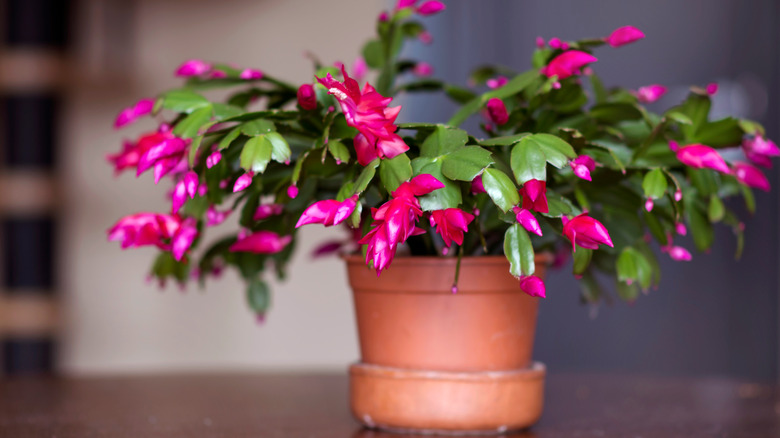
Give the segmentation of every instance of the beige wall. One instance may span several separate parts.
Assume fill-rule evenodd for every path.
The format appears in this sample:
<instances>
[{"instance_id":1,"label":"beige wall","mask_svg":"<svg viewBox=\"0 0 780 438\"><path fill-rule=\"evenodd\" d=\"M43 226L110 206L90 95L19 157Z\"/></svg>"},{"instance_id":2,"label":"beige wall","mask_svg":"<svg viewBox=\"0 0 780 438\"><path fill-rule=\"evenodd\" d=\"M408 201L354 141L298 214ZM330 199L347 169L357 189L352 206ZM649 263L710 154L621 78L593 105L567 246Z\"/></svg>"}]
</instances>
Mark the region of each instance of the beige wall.
<instances>
[{"instance_id":1,"label":"beige wall","mask_svg":"<svg viewBox=\"0 0 780 438\"><path fill-rule=\"evenodd\" d=\"M108 2L84 2L77 68L63 118L66 139L61 149L66 207L62 218L61 276L66 316L61 363L65 371L75 373L105 373L168 370L233 369L341 369L358 355L351 304L342 264L336 259L311 261L308 255L316 243L332 233L316 226L303 230L302 243L285 284L274 284L273 307L264 325L257 324L245 305L243 287L232 272L200 291L194 284L183 294L173 284L163 291L144 281L154 250L144 249L120 251L118 244L106 242L105 230L120 216L138 211L164 211L167 207L164 197L166 187L154 187L150 174L136 180L130 173L115 179L104 156L119 149L122 139L152 128L148 120L119 133L110 128L117 111L137 99L176 84L171 73L183 59L194 57L255 67L298 83L311 79L312 71L303 51L311 50L327 63L340 60L351 64L363 40L370 35L382 2L354 0L319 2L271 0L175 1L138 1L132 16L134 33L125 39L134 47L125 54L104 36L106 28L98 19ZM116 62L106 67L106 53Z\"/></svg>"}]
</instances>

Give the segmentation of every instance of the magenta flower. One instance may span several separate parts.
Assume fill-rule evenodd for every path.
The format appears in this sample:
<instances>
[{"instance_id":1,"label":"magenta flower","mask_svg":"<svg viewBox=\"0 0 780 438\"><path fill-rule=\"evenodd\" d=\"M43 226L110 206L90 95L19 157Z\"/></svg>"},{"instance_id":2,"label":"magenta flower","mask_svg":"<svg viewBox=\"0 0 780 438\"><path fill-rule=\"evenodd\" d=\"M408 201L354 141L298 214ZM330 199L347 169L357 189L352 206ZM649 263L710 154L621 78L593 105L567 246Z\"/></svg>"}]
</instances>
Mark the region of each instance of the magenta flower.
<instances>
[{"instance_id":1,"label":"magenta flower","mask_svg":"<svg viewBox=\"0 0 780 438\"><path fill-rule=\"evenodd\" d=\"M492 89L496 89L501 87L505 85L508 81L508 78L504 76L497 76L497 77L489 79L486 82L487 86Z\"/></svg>"},{"instance_id":2,"label":"magenta flower","mask_svg":"<svg viewBox=\"0 0 780 438\"><path fill-rule=\"evenodd\" d=\"M443 239L446 247L450 247L453 241L459 245L463 245L464 233L468 231L468 224L473 221L475 216L460 209L456 208L449 208L442 210L435 210L431 212L430 221L431 227L435 226L437 231Z\"/></svg>"},{"instance_id":3,"label":"magenta flower","mask_svg":"<svg viewBox=\"0 0 780 438\"><path fill-rule=\"evenodd\" d=\"M668 253L671 258L676 261L691 261L692 257L691 253L686 249L680 246L672 246L671 241L668 245L661 248L661 251Z\"/></svg>"},{"instance_id":4,"label":"magenta flower","mask_svg":"<svg viewBox=\"0 0 780 438\"><path fill-rule=\"evenodd\" d=\"M592 181L591 172L596 168L596 162L590 157L586 155L581 155L576 158L569 163L576 176L580 178L588 181Z\"/></svg>"},{"instance_id":5,"label":"magenta flower","mask_svg":"<svg viewBox=\"0 0 780 438\"><path fill-rule=\"evenodd\" d=\"M707 94L711 96L714 96L718 91L719 87L717 83L708 83L705 89Z\"/></svg>"},{"instance_id":6,"label":"magenta flower","mask_svg":"<svg viewBox=\"0 0 780 438\"><path fill-rule=\"evenodd\" d=\"M207 226L216 226L220 224L225 221L232 211L229 209L224 211L220 211L216 209L213 205L210 205L206 212Z\"/></svg>"},{"instance_id":7,"label":"magenta flower","mask_svg":"<svg viewBox=\"0 0 780 438\"><path fill-rule=\"evenodd\" d=\"M135 144L131 142L124 142L123 149L121 152L105 157L115 166L115 173L120 174L124 169L131 168L137 168L140 158L151 148L166 140L174 138L174 136L169 130L160 130L160 131L143 135L139 139Z\"/></svg>"},{"instance_id":8,"label":"magenta flower","mask_svg":"<svg viewBox=\"0 0 780 438\"><path fill-rule=\"evenodd\" d=\"M743 151L748 159L759 166L770 168L771 166L771 162L770 157L776 156L780 156L780 149L772 140L766 139L760 135L756 135L751 137L747 137L743 139L742 144Z\"/></svg>"},{"instance_id":9,"label":"magenta flower","mask_svg":"<svg viewBox=\"0 0 780 438\"><path fill-rule=\"evenodd\" d=\"M227 73L221 70L214 70L210 72L209 71L208 78L211 79L223 79L228 77Z\"/></svg>"},{"instance_id":10,"label":"magenta flower","mask_svg":"<svg viewBox=\"0 0 780 438\"><path fill-rule=\"evenodd\" d=\"M362 81L362 80L368 72L368 66L365 60L362 56L358 56L353 63L352 69L354 77L357 81Z\"/></svg>"},{"instance_id":11,"label":"magenta flower","mask_svg":"<svg viewBox=\"0 0 780 438\"><path fill-rule=\"evenodd\" d=\"M240 72L239 77L240 79L251 80L258 80L263 77L263 73L261 70L257 69L246 68Z\"/></svg>"},{"instance_id":12,"label":"magenta flower","mask_svg":"<svg viewBox=\"0 0 780 438\"><path fill-rule=\"evenodd\" d=\"M587 213L583 213L569 220L566 216L562 216L563 228L563 233L572 243L572 250L576 251L576 245L586 249L598 249L598 244L604 244L608 246L614 247L610 236L605 226L597 220L587 215Z\"/></svg>"},{"instance_id":13,"label":"magenta flower","mask_svg":"<svg viewBox=\"0 0 780 438\"><path fill-rule=\"evenodd\" d=\"M434 0L426 1L419 6L418 6L416 10L418 14L425 16L432 15L440 12L446 9L446 6L442 2Z\"/></svg>"},{"instance_id":14,"label":"magenta flower","mask_svg":"<svg viewBox=\"0 0 780 438\"><path fill-rule=\"evenodd\" d=\"M419 41L424 44L428 45L432 43L433 42L433 38L431 34L427 31L422 31L418 36Z\"/></svg>"},{"instance_id":15,"label":"magenta flower","mask_svg":"<svg viewBox=\"0 0 780 438\"><path fill-rule=\"evenodd\" d=\"M356 194L341 202L334 200L327 200L319 201L313 204L306 209L301 216L295 226L297 228L307 224L318 223L327 226L337 225L347 219L355 209L358 201L358 195Z\"/></svg>"},{"instance_id":16,"label":"magenta flower","mask_svg":"<svg viewBox=\"0 0 780 438\"><path fill-rule=\"evenodd\" d=\"M687 229L684 223L680 222L679 222L675 224L675 230L677 234L684 236L687 234Z\"/></svg>"},{"instance_id":17,"label":"magenta flower","mask_svg":"<svg viewBox=\"0 0 780 438\"><path fill-rule=\"evenodd\" d=\"M472 180L471 185L471 193L473 194L486 193L482 180L482 174L478 175Z\"/></svg>"},{"instance_id":18,"label":"magenta flower","mask_svg":"<svg viewBox=\"0 0 780 438\"><path fill-rule=\"evenodd\" d=\"M525 276L520 279L520 287L522 291L533 297L539 297L546 298L546 290L544 282L538 277L534 276Z\"/></svg>"},{"instance_id":19,"label":"magenta flower","mask_svg":"<svg viewBox=\"0 0 780 438\"><path fill-rule=\"evenodd\" d=\"M563 43L559 38L555 37L551 39L550 39L548 43L549 47L553 49L561 49L563 44Z\"/></svg>"},{"instance_id":20,"label":"magenta flower","mask_svg":"<svg viewBox=\"0 0 780 438\"><path fill-rule=\"evenodd\" d=\"M709 168L724 173L730 173L730 170L725 161L715 149L701 144L693 144L681 147L675 152L679 161L688 166L696 168Z\"/></svg>"},{"instance_id":21,"label":"magenta flower","mask_svg":"<svg viewBox=\"0 0 780 438\"><path fill-rule=\"evenodd\" d=\"M496 98L492 98L488 100L486 107L490 120L498 125L503 125L507 123L509 116L506 107L504 103L501 99Z\"/></svg>"},{"instance_id":22,"label":"magenta flower","mask_svg":"<svg viewBox=\"0 0 780 438\"><path fill-rule=\"evenodd\" d=\"M423 214L416 196L421 196L445 186L432 175L423 174L401 184L398 189L391 194L391 199L377 209L372 209L371 213L373 219L372 228L358 243L367 245L366 263L373 262L374 267L379 275L383 269L387 268L392 261L399 243L405 242L410 236L426 232L416 226L417 221Z\"/></svg>"},{"instance_id":23,"label":"magenta flower","mask_svg":"<svg viewBox=\"0 0 780 438\"><path fill-rule=\"evenodd\" d=\"M297 197L299 190L297 186L295 185L289 185L287 189L287 194L290 199L294 199Z\"/></svg>"},{"instance_id":24,"label":"magenta flower","mask_svg":"<svg viewBox=\"0 0 780 438\"><path fill-rule=\"evenodd\" d=\"M639 102L644 103L652 103L656 101L661 97L667 92L667 88L661 85L655 84L650 85L641 87L636 91L636 95Z\"/></svg>"},{"instance_id":25,"label":"magenta flower","mask_svg":"<svg viewBox=\"0 0 780 438\"><path fill-rule=\"evenodd\" d=\"M152 112L155 101L154 99L141 99L136 104L121 111L116 118L114 125L115 128L120 128L135 121L135 120Z\"/></svg>"},{"instance_id":26,"label":"magenta flower","mask_svg":"<svg viewBox=\"0 0 780 438\"><path fill-rule=\"evenodd\" d=\"M546 44L544 38L540 36L538 36L537 38L536 36L535 44L538 49L544 49Z\"/></svg>"},{"instance_id":27,"label":"magenta flower","mask_svg":"<svg viewBox=\"0 0 780 438\"><path fill-rule=\"evenodd\" d=\"M415 65L412 71L416 76L423 77L431 76L433 73L433 67L429 63L423 62L419 62L415 64Z\"/></svg>"},{"instance_id":28,"label":"magenta flower","mask_svg":"<svg viewBox=\"0 0 780 438\"><path fill-rule=\"evenodd\" d=\"M681 201L683 196L682 191L679 189L677 189L674 194L674 200L677 202Z\"/></svg>"},{"instance_id":29,"label":"magenta flower","mask_svg":"<svg viewBox=\"0 0 780 438\"><path fill-rule=\"evenodd\" d=\"M207 157L206 161L206 165L208 169L209 169L215 166L221 161L222 157L222 156L221 152L217 150L213 152Z\"/></svg>"},{"instance_id":30,"label":"magenta flower","mask_svg":"<svg viewBox=\"0 0 780 438\"><path fill-rule=\"evenodd\" d=\"M178 212L185 202L187 198L193 199L197 193L199 182L198 175L193 171L188 171L177 183L174 188L172 195L172 215Z\"/></svg>"},{"instance_id":31,"label":"magenta flower","mask_svg":"<svg viewBox=\"0 0 780 438\"><path fill-rule=\"evenodd\" d=\"M538 235L542 237L542 231L538 221L531 211L524 208L518 207L517 206L513 208L513 211L516 215L516 219L519 224L528 231Z\"/></svg>"},{"instance_id":32,"label":"magenta flower","mask_svg":"<svg viewBox=\"0 0 780 438\"><path fill-rule=\"evenodd\" d=\"M636 41L645 37L644 33L636 27L630 26L624 26L613 31L605 40L611 47L619 47Z\"/></svg>"},{"instance_id":33,"label":"magenta flower","mask_svg":"<svg viewBox=\"0 0 780 438\"><path fill-rule=\"evenodd\" d=\"M137 164L137 175L140 175L150 168L154 168L154 179L156 184L164 176L180 166L187 154L191 140L185 140L174 136L169 131L165 131L162 136L148 139L150 141L154 140L158 142L151 145L140 157Z\"/></svg>"},{"instance_id":34,"label":"magenta flower","mask_svg":"<svg viewBox=\"0 0 780 438\"><path fill-rule=\"evenodd\" d=\"M166 251L171 251L176 260L181 260L184 254L189 248L197 235L196 221L190 217L182 221L180 217L154 213L139 213L121 218L107 233L109 241L120 241L122 249L152 245Z\"/></svg>"},{"instance_id":35,"label":"magenta flower","mask_svg":"<svg viewBox=\"0 0 780 438\"><path fill-rule=\"evenodd\" d=\"M522 208L525 209L535 211L542 213L548 213L549 209L546 194L546 181L541 181L533 178L532 180L526 181L520 189L519 192L523 199Z\"/></svg>"},{"instance_id":36,"label":"magenta flower","mask_svg":"<svg viewBox=\"0 0 780 438\"><path fill-rule=\"evenodd\" d=\"M194 218L186 218L181 224L174 234L171 240L171 252L173 256L177 261L181 261L187 251L188 251L198 234L198 231L196 226L197 222Z\"/></svg>"},{"instance_id":37,"label":"magenta flower","mask_svg":"<svg viewBox=\"0 0 780 438\"><path fill-rule=\"evenodd\" d=\"M652 198L647 198L645 202L644 207L647 212L651 212L654 207L654 202Z\"/></svg>"},{"instance_id":38,"label":"magenta flower","mask_svg":"<svg viewBox=\"0 0 780 438\"><path fill-rule=\"evenodd\" d=\"M740 183L750 187L757 188L766 191L770 191L770 185L766 176L757 168L746 163L739 162L734 164L733 174Z\"/></svg>"},{"instance_id":39,"label":"magenta flower","mask_svg":"<svg viewBox=\"0 0 780 438\"><path fill-rule=\"evenodd\" d=\"M582 68L589 64L597 61L597 58L585 52L576 50L569 50L557 56L550 61L547 66L542 69L541 73L548 77L557 76L558 80L562 80L579 73Z\"/></svg>"},{"instance_id":40,"label":"magenta flower","mask_svg":"<svg viewBox=\"0 0 780 438\"><path fill-rule=\"evenodd\" d=\"M233 188L233 193L239 192L245 189L251 185L254 174L254 172L250 171L240 176L235 182Z\"/></svg>"},{"instance_id":41,"label":"magenta flower","mask_svg":"<svg viewBox=\"0 0 780 438\"><path fill-rule=\"evenodd\" d=\"M342 67L344 82L338 82L329 74L324 78L317 78L339 102L346 119L348 125L356 128L359 132L354 141L359 163L364 166L376 158L392 158L410 149L395 132L398 128L394 123L401 107L388 108L387 106L392 100L381 95L367 82L361 93L357 82L348 76L346 70Z\"/></svg>"},{"instance_id":42,"label":"magenta flower","mask_svg":"<svg viewBox=\"0 0 780 438\"><path fill-rule=\"evenodd\" d=\"M175 75L181 77L199 76L211 71L212 67L211 64L198 59L193 59L185 62L177 69Z\"/></svg>"},{"instance_id":43,"label":"magenta flower","mask_svg":"<svg viewBox=\"0 0 780 438\"><path fill-rule=\"evenodd\" d=\"M266 204L258 206L253 216L253 220L258 221L263 220L269 217L278 215L282 213L285 207L281 204Z\"/></svg>"},{"instance_id":44,"label":"magenta flower","mask_svg":"<svg viewBox=\"0 0 780 438\"><path fill-rule=\"evenodd\" d=\"M299 87L297 94L297 99L298 103L304 110L311 111L317 109L317 99L315 91L313 85L309 84L304 84Z\"/></svg>"},{"instance_id":45,"label":"magenta flower","mask_svg":"<svg viewBox=\"0 0 780 438\"><path fill-rule=\"evenodd\" d=\"M266 230L262 230L243 237L239 237L238 240L229 247L229 251L234 252L250 252L256 254L272 254L280 252L292 241L292 235L280 236L276 233Z\"/></svg>"}]
</instances>

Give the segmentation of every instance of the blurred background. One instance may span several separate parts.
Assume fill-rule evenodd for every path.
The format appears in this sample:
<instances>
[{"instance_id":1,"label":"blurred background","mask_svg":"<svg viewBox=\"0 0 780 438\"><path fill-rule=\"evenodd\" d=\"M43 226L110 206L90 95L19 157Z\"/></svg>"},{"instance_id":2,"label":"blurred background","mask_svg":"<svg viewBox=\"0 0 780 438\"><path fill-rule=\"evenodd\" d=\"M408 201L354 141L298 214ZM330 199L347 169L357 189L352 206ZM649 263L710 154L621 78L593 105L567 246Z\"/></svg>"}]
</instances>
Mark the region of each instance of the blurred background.
<instances>
[{"instance_id":1,"label":"blurred background","mask_svg":"<svg viewBox=\"0 0 780 438\"><path fill-rule=\"evenodd\" d=\"M144 120L119 133L111 128L118 110L178 83L172 73L184 59L198 58L255 67L297 83L310 82L313 72L305 52L315 52L324 63L339 61L351 66L364 40L372 35L376 16L393 1L332 0L324 4L299 0L0 0L2 41L0 45L0 335L3 372L10 374L56 370L73 375L212 370L308 370L341 371L359 356L345 271L339 259L310 259L311 248L337 231L307 226L288 281L274 285L273 307L263 325L257 323L244 302L244 287L231 271L202 290L193 285L181 292L174 284L163 290L146 280L154 249L123 250L106 240L105 230L121 216L138 211L161 211L166 208L164 194L148 177L114 176L104 157L121 149L122 141L154 128ZM650 2L551 0L493 1L445 1L448 11L425 20L435 44L412 44L405 49L408 57L430 61L435 76L464 85L471 68L490 61L522 70L528 67L535 37L571 39L606 36L617 27L630 24L642 29L648 38L625 48L601 48L595 68L607 85L640 86L659 82L671 90L657 105L663 109L686 96L689 85L721 84L714 101L715 112L753 118L765 124L770 138L780 139L779 9L773 0L742 2L735 0L658 0ZM732 377L776 382L780 368L778 175L772 171L773 193L756 193L759 214L747 220L746 251L741 261L734 261L735 241L729 230L723 228L710 254L694 254L693 262L677 263L662 256L662 286L630 305L620 302L591 307L579 304L579 289L566 267L549 275L548 296L541 304L535 356L553 371L616 372ZM403 120L444 122L454 110L444 97L401 98Z\"/></svg>"}]
</instances>

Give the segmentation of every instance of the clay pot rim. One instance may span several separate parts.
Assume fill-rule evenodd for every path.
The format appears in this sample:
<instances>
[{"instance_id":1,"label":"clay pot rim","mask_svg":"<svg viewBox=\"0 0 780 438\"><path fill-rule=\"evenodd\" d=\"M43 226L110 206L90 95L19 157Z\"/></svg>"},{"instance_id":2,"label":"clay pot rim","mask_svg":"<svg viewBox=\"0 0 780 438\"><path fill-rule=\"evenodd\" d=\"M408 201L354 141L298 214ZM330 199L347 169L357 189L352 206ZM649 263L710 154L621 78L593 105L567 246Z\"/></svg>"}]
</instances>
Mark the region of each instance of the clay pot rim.
<instances>
[{"instance_id":1,"label":"clay pot rim","mask_svg":"<svg viewBox=\"0 0 780 438\"><path fill-rule=\"evenodd\" d=\"M453 265L457 263L457 257L451 256L415 256L406 255L395 257L390 266L423 265ZM471 266L480 265L489 265L504 264L509 263L504 255L481 255L479 256L463 256L461 260L462 265L466 264ZM537 264L550 265L553 260L553 256L549 251L535 254L534 262ZM359 254L348 254L340 256L347 264L365 264L365 257Z\"/></svg>"}]
</instances>

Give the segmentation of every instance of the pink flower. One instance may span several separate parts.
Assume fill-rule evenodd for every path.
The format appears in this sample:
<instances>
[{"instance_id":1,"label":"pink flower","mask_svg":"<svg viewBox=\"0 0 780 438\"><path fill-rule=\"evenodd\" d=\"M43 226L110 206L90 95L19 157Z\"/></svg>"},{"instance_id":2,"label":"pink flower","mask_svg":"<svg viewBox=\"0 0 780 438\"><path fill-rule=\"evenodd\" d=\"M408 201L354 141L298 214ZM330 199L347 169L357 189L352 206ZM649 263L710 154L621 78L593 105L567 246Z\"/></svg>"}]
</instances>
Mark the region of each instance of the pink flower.
<instances>
[{"instance_id":1,"label":"pink flower","mask_svg":"<svg viewBox=\"0 0 780 438\"><path fill-rule=\"evenodd\" d=\"M242 70L240 74L239 73L239 78L247 80L258 80L263 77L263 73L261 70L257 69L245 68L247 69Z\"/></svg>"},{"instance_id":2,"label":"pink flower","mask_svg":"<svg viewBox=\"0 0 780 438\"><path fill-rule=\"evenodd\" d=\"M423 31L418 35L418 39L424 44L428 45L432 43L433 42L433 38L431 34L427 31Z\"/></svg>"},{"instance_id":3,"label":"pink flower","mask_svg":"<svg viewBox=\"0 0 780 438\"><path fill-rule=\"evenodd\" d=\"M509 116L506 107L504 103L501 99L496 98L492 98L488 100L488 101L486 106L490 120L498 125L503 125L507 123Z\"/></svg>"},{"instance_id":4,"label":"pink flower","mask_svg":"<svg viewBox=\"0 0 780 438\"><path fill-rule=\"evenodd\" d=\"M255 173L250 171L245 173L238 178L235 182L233 188L233 193L241 191L245 189L251 185L254 174Z\"/></svg>"},{"instance_id":5,"label":"pink flower","mask_svg":"<svg viewBox=\"0 0 780 438\"><path fill-rule=\"evenodd\" d=\"M672 140L670 140L668 144L670 150L674 152L677 152L679 149L679 145L676 141Z\"/></svg>"},{"instance_id":6,"label":"pink flower","mask_svg":"<svg viewBox=\"0 0 780 438\"><path fill-rule=\"evenodd\" d=\"M740 183L750 187L757 188L766 191L770 191L770 185L766 176L757 168L746 163L739 162L734 164L733 174Z\"/></svg>"},{"instance_id":7,"label":"pink flower","mask_svg":"<svg viewBox=\"0 0 780 438\"><path fill-rule=\"evenodd\" d=\"M213 70L208 74L208 78L211 79L223 79L228 77L227 73L221 70Z\"/></svg>"},{"instance_id":8,"label":"pink flower","mask_svg":"<svg viewBox=\"0 0 780 438\"><path fill-rule=\"evenodd\" d=\"M387 22L389 19L389 14L386 12L388 11L382 11L377 18L378 21L381 22Z\"/></svg>"},{"instance_id":9,"label":"pink flower","mask_svg":"<svg viewBox=\"0 0 780 438\"><path fill-rule=\"evenodd\" d=\"M141 99L136 104L121 111L116 118L114 125L115 128L120 128L135 121L135 120L152 112L155 103L155 99Z\"/></svg>"},{"instance_id":10,"label":"pink flower","mask_svg":"<svg viewBox=\"0 0 780 438\"><path fill-rule=\"evenodd\" d=\"M417 221L423 214L416 196L421 196L443 187L443 184L431 175L424 174L416 176L409 181L401 184L398 189L391 194L391 199L377 209L373 208L371 212L373 220L372 228L358 243L367 245L366 263L372 262L378 275L391 263L399 243L405 242L410 236L426 232L416 226Z\"/></svg>"},{"instance_id":11,"label":"pink flower","mask_svg":"<svg viewBox=\"0 0 780 438\"><path fill-rule=\"evenodd\" d=\"M558 80L562 80L579 73L580 69L591 63L596 62L597 58L585 52L576 50L569 50L557 56L550 61L547 66L542 69L541 73L548 77L557 76Z\"/></svg>"},{"instance_id":12,"label":"pink flower","mask_svg":"<svg viewBox=\"0 0 780 438\"><path fill-rule=\"evenodd\" d=\"M645 202L645 203L644 207L647 212L651 212L654 207L654 202L652 198L647 198Z\"/></svg>"},{"instance_id":13,"label":"pink flower","mask_svg":"<svg viewBox=\"0 0 780 438\"><path fill-rule=\"evenodd\" d=\"M174 188L172 195L172 215L178 212L185 202L187 198L193 199L197 193L199 182L198 175L193 171L188 171L177 183Z\"/></svg>"},{"instance_id":14,"label":"pink flower","mask_svg":"<svg viewBox=\"0 0 780 438\"><path fill-rule=\"evenodd\" d=\"M327 226L337 225L347 219L355 209L358 199L358 195L356 194L341 202L334 200L325 200L316 202L307 208L303 213L295 226L297 228L306 224L317 223Z\"/></svg>"},{"instance_id":15,"label":"pink flower","mask_svg":"<svg viewBox=\"0 0 780 438\"><path fill-rule=\"evenodd\" d=\"M487 86L492 89L496 89L501 87L505 85L508 81L508 78L504 76L497 76L497 77L489 79L486 82Z\"/></svg>"},{"instance_id":16,"label":"pink flower","mask_svg":"<svg viewBox=\"0 0 780 438\"><path fill-rule=\"evenodd\" d=\"M563 228L563 233L572 243L572 250L576 251L576 245L588 249L598 249L598 244L604 244L613 248L613 244L607 230L602 223L591 217L587 216L587 213L583 213L570 220L565 216L562 216Z\"/></svg>"},{"instance_id":17,"label":"pink flower","mask_svg":"<svg viewBox=\"0 0 780 438\"><path fill-rule=\"evenodd\" d=\"M388 108L387 106L392 100L381 95L367 82L361 93L357 82L348 76L346 71L342 66L343 83L337 81L329 74L324 78L317 78L339 102L346 119L348 125L356 128L359 132L354 141L359 163L364 166L376 158L392 158L410 149L395 132L398 128L394 123L401 107Z\"/></svg>"},{"instance_id":18,"label":"pink flower","mask_svg":"<svg viewBox=\"0 0 780 438\"><path fill-rule=\"evenodd\" d=\"M536 37L535 44L538 49L544 49L545 47L545 40L541 36L537 36L539 37Z\"/></svg>"},{"instance_id":19,"label":"pink flower","mask_svg":"<svg viewBox=\"0 0 780 438\"><path fill-rule=\"evenodd\" d=\"M539 297L546 298L546 289L543 281L539 277L533 276L525 276L520 279L520 287L522 291L533 297Z\"/></svg>"},{"instance_id":20,"label":"pink flower","mask_svg":"<svg viewBox=\"0 0 780 438\"><path fill-rule=\"evenodd\" d=\"M174 136L170 131L165 131L162 135L149 140L153 140L158 141L151 145L140 157L137 164L137 175L140 175L150 168L154 168L154 179L156 184L164 176L180 166L187 154L191 140L185 140Z\"/></svg>"},{"instance_id":21,"label":"pink flower","mask_svg":"<svg viewBox=\"0 0 780 438\"><path fill-rule=\"evenodd\" d=\"M207 157L206 161L206 165L208 169L209 169L217 165L221 160L222 159L222 155L220 151L214 151Z\"/></svg>"},{"instance_id":22,"label":"pink flower","mask_svg":"<svg viewBox=\"0 0 780 438\"><path fill-rule=\"evenodd\" d=\"M360 81L364 78L368 71L368 67L366 61L362 56L358 56L355 60L353 64L352 70L356 80Z\"/></svg>"},{"instance_id":23,"label":"pink flower","mask_svg":"<svg viewBox=\"0 0 780 438\"><path fill-rule=\"evenodd\" d=\"M674 194L674 200L677 202L681 201L683 196L682 191L679 189L677 189Z\"/></svg>"},{"instance_id":24,"label":"pink flower","mask_svg":"<svg viewBox=\"0 0 780 438\"><path fill-rule=\"evenodd\" d=\"M671 258L676 261L691 261L692 257L691 253L686 249L680 246L672 246L670 238L670 242L668 245L661 248L661 251L668 253Z\"/></svg>"},{"instance_id":25,"label":"pink flower","mask_svg":"<svg viewBox=\"0 0 780 438\"><path fill-rule=\"evenodd\" d=\"M182 221L181 217L154 213L139 213L121 218L107 233L109 241L120 241L122 249L152 245L166 251L172 251L175 259L180 260L191 245L197 234L197 230L194 219L189 218Z\"/></svg>"},{"instance_id":26,"label":"pink flower","mask_svg":"<svg viewBox=\"0 0 780 438\"><path fill-rule=\"evenodd\" d=\"M141 157L152 147L166 140L174 138L173 134L167 130L162 130L142 135L136 143L124 141L123 150L117 154L106 156L107 160L114 164L116 173L118 174L125 169L137 167Z\"/></svg>"},{"instance_id":27,"label":"pink flower","mask_svg":"<svg viewBox=\"0 0 780 438\"><path fill-rule=\"evenodd\" d=\"M707 84L706 89L705 89L708 95L713 96L718 92L719 87L717 83L711 83Z\"/></svg>"},{"instance_id":28,"label":"pink flower","mask_svg":"<svg viewBox=\"0 0 780 438\"><path fill-rule=\"evenodd\" d=\"M591 173L596 167L596 162L590 157L586 155L581 155L576 158L569 163L575 175L582 179L592 182Z\"/></svg>"},{"instance_id":29,"label":"pink flower","mask_svg":"<svg viewBox=\"0 0 780 438\"><path fill-rule=\"evenodd\" d=\"M635 27L631 26L624 26L613 31L605 40L611 47L619 47L636 41L645 37L643 32Z\"/></svg>"},{"instance_id":30,"label":"pink flower","mask_svg":"<svg viewBox=\"0 0 780 438\"><path fill-rule=\"evenodd\" d=\"M283 204L266 204L258 206L253 216L253 220L258 221L263 220L269 217L278 215L282 213L284 208Z\"/></svg>"},{"instance_id":31,"label":"pink flower","mask_svg":"<svg viewBox=\"0 0 780 438\"><path fill-rule=\"evenodd\" d=\"M780 156L780 149L772 140L766 139L760 135L756 135L751 137L747 137L743 139L742 144L743 151L748 159L759 166L770 168L771 166L771 162L770 157L776 156Z\"/></svg>"},{"instance_id":32,"label":"pink flower","mask_svg":"<svg viewBox=\"0 0 780 438\"><path fill-rule=\"evenodd\" d=\"M298 103L304 110L311 111L317 109L317 99L315 91L313 85L309 84L304 84L299 87L297 93L297 97Z\"/></svg>"},{"instance_id":33,"label":"pink flower","mask_svg":"<svg viewBox=\"0 0 780 438\"><path fill-rule=\"evenodd\" d=\"M197 76L202 75L208 72L213 68L211 64L198 59L192 59L183 63L177 70L175 74L176 76L183 77Z\"/></svg>"},{"instance_id":34,"label":"pink flower","mask_svg":"<svg viewBox=\"0 0 780 438\"><path fill-rule=\"evenodd\" d=\"M471 193L473 194L486 193L482 180L482 175L480 174L475 177L472 181L471 186Z\"/></svg>"},{"instance_id":35,"label":"pink flower","mask_svg":"<svg viewBox=\"0 0 780 438\"><path fill-rule=\"evenodd\" d=\"M547 213L549 210L546 195L546 182L535 179L526 181L519 191L523 201L522 208L543 213Z\"/></svg>"},{"instance_id":36,"label":"pink flower","mask_svg":"<svg viewBox=\"0 0 780 438\"><path fill-rule=\"evenodd\" d=\"M425 16L432 15L440 12L446 9L446 6L442 2L434 0L426 1L419 6L418 6L416 10L418 14Z\"/></svg>"},{"instance_id":37,"label":"pink flower","mask_svg":"<svg viewBox=\"0 0 780 438\"><path fill-rule=\"evenodd\" d=\"M289 185L287 189L287 194L290 199L294 199L297 197L299 190L297 186L295 185Z\"/></svg>"},{"instance_id":38,"label":"pink flower","mask_svg":"<svg viewBox=\"0 0 780 438\"><path fill-rule=\"evenodd\" d=\"M563 44L561 40L559 38L555 37L551 39L550 39L548 43L549 47L553 49L561 49Z\"/></svg>"},{"instance_id":39,"label":"pink flower","mask_svg":"<svg viewBox=\"0 0 780 438\"><path fill-rule=\"evenodd\" d=\"M709 168L724 173L730 173L730 170L724 159L719 155L717 151L710 147L700 144L692 144L680 148L675 152L679 161L688 166L695 168Z\"/></svg>"},{"instance_id":40,"label":"pink flower","mask_svg":"<svg viewBox=\"0 0 780 438\"><path fill-rule=\"evenodd\" d=\"M473 221L475 216L460 209L456 208L449 208L442 210L435 210L431 212L430 221L431 227L435 226L437 231L442 237L446 246L450 247L453 241L459 245L463 245L464 233L468 231L468 224Z\"/></svg>"},{"instance_id":41,"label":"pink flower","mask_svg":"<svg viewBox=\"0 0 780 438\"><path fill-rule=\"evenodd\" d=\"M667 92L667 88L661 85L655 84L644 86L639 88L636 93L637 98L639 102L644 103L652 103L656 101L661 97Z\"/></svg>"},{"instance_id":42,"label":"pink flower","mask_svg":"<svg viewBox=\"0 0 780 438\"><path fill-rule=\"evenodd\" d=\"M684 223L680 222L679 222L675 224L675 230L677 234L684 236L687 234L687 229Z\"/></svg>"},{"instance_id":43,"label":"pink flower","mask_svg":"<svg viewBox=\"0 0 780 438\"><path fill-rule=\"evenodd\" d=\"M213 205L210 205L206 213L207 222L207 226L216 226L220 224L225 221L232 211L229 209L224 211L220 211L216 209Z\"/></svg>"},{"instance_id":44,"label":"pink flower","mask_svg":"<svg viewBox=\"0 0 780 438\"><path fill-rule=\"evenodd\" d=\"M418 62L414 67L412 71L416 76L425 77L429 76L433 74L433 67L429 64L425 62Z\"/></svg>"},{"instance_id":45,"label":"pink flower","mask_svg":"<svg viewBox=\"0 0 780 438\"><path fill-rule=\"evenodd\" d=\"M530 210L515 206L512 211L516 214L516 219L519 224L528 231L538 235L542 237L542 231L538 221Z\"/></svg>"},{"instance_id":46,"label":"pink flower","mask_svg":"<svg viewBox=\"0 0 780 438\"><path fill-rule=\"evenodd\" d=\"M261 230L244 237L239 237L238 240L229 247L229 251L234 252L249 252L257 254L273 254L282 251L292 240L292 235L280 236L273 232L265 230Z\"/></svg>"},{"instance_id":47,"label":"pink flower","mask_svg":"<svg viewBox=\"0 0 780 438\"><path fill-rule=\"evenodd\" d=\"M414 5L417 1L418 0L398 0L396 4L395 10L397 11L407 7L410 7Z\"/></svg>"}]
</instances>

